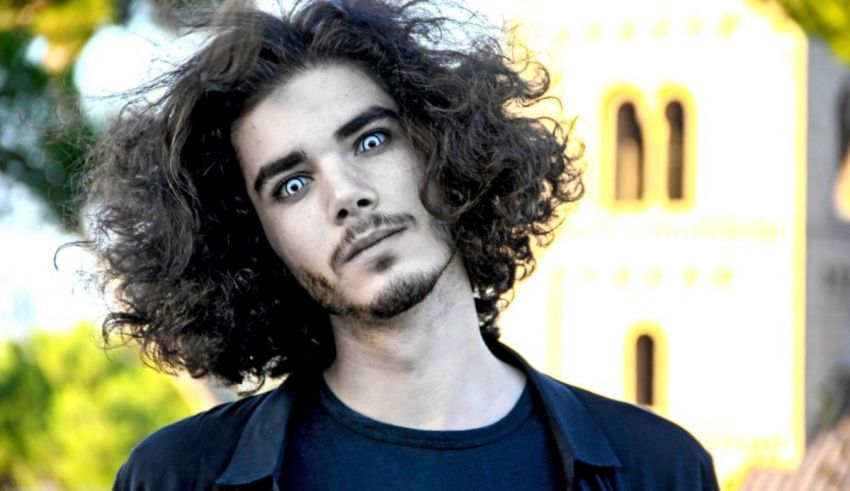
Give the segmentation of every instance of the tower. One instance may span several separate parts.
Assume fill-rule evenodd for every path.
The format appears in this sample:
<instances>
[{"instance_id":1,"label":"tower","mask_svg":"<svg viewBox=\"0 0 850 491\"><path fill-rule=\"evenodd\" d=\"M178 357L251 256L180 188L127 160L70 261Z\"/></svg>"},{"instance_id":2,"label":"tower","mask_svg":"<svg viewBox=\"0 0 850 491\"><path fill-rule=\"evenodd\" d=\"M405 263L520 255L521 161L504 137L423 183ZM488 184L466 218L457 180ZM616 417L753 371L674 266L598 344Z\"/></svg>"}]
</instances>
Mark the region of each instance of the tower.
<instances>
[{"instance_id":1,"label":"tower","mask_svg":"<svg viewBox=\"0 0 850 491\"><path fill-rule=\"evenodd\" d=\"M749 0L628 2L623 0L543 3L521 22L520 37L533 48L548 53L547 65L555 67L553 93L562 99L567 116L576 116L585 148L587 197L567 219L551 248L540 252L537 272L518 287L517 297L502 319L505 341L530 354L529 359L563 380L615 398L640 403L689 429L713 454L721 482L729 489L754 465L791 469L798 463L824 412L822 395L850 353L850 223L839 218L833 194L841 160L838 105L848 75L820 44L812 41L774 5Z\"/></svg>"}]
</instances>

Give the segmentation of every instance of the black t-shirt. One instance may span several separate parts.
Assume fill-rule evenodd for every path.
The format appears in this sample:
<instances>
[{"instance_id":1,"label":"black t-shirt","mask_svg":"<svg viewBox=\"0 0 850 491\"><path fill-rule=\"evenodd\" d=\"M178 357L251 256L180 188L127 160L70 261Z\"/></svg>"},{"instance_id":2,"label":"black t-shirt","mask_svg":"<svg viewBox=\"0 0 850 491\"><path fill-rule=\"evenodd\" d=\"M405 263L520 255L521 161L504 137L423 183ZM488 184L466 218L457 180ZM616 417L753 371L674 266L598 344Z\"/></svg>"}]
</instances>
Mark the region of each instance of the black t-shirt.
<instances>
[{"instance_id":1,"label":"black t-shirt","mask_svg":"<svg viewBox=\"0 0 850 491\"><path fill-rule=\"evenodd\" d=\"M370 419L348 408L333 394L321 377L314 390L295 405L290 423L291 433L284 452L282 490L460 490L485 489L494 491L523 489L544 490L565 489L563 473L557 448L546 422L544 410L527 385L514 408L502 419L488 426L476 429L455 431L432 431L412 429L386 424Z\"/></svg>"}]
</instances>

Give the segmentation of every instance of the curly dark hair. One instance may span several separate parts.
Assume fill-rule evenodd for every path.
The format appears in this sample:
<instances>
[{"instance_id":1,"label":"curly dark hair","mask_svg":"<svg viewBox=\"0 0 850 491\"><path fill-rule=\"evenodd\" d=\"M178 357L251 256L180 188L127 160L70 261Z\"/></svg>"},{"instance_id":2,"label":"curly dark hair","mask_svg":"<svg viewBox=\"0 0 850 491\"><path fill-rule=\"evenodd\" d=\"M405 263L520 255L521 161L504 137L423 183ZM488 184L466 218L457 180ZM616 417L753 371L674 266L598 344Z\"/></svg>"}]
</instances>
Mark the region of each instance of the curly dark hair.
<instances>
[{"instance_id":1,"label":"curly dark hair","mask_svg":"<svg viewBox=\"0 0 850 491\"><path fill-rule=\"evenodd\" d=\"M429 212L448 225L470 276L481 331L487 340L499 337L495 321L515 281L534 270L533 241L547 243L560 220L558 210L584 193L576 157L567 154L568 128L554 119L523 116L523 109L545 99L549 84L548 71L536 62L509 58L498 34L441 16L439 6L421 0L393 3L377 0L322 0L296 6L288 14L279 16L232 5L207 20L214 34L198 53L155 83L167 90L160 100L127 104L91 156L82 193L90 211L88 245L102 257L101 285L115 296L117 304L102 325L107 344L117 339L138 342L146 360L166 372L185 368L192 376L214 375L226 383L258 382L302 369L328 366L335 354L328 315L293 278L267 242L246 191L231 137L231 125L294 73L322 63L343 62L361 67L398 103L400 121L426 168L419 195Z\"/></svg>"}]
</instances>

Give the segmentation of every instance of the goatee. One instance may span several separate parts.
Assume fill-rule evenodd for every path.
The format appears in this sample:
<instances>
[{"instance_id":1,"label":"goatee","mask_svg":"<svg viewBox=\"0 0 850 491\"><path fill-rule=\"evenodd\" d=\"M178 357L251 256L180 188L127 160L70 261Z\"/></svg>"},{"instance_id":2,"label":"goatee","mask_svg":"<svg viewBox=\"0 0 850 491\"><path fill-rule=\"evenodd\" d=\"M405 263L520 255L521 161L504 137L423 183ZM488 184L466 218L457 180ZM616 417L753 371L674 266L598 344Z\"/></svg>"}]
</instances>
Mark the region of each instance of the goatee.
<instances>
[{"instance_id":1,"label":"goatee","mask_svg":"<svg viewBox=\"0 0 850 491\"><path fill-rule=\"evenodd\" d=\"M433 290L441 276L451 261L453 253L443 266L427 271L393 277L384 288L375 295L371 302L367 304L355 304L345 299L339 290L333 287L327 279L323 277L304 270L294 271L296 278L307 291L328 313L336 316L366 321L389 319L405 312L425 299Z\"/></svg>"}]
</instances>

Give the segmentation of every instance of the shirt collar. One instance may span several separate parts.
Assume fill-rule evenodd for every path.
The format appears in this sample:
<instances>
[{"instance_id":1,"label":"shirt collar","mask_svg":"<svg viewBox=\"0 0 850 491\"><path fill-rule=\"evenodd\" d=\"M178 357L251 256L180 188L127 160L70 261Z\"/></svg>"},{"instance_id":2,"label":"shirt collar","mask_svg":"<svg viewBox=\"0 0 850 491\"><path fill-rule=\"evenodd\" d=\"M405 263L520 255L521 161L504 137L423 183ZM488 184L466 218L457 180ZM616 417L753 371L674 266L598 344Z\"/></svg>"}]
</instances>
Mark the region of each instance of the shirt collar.
<instances>
[{"instance_id":1,"label":"shirt collar","mask_svg":"<svg viewBox=\"0 0 850 491\"><path fill-rule=\"evenodd\" d=\"M279 473L279 466L282 461L287 437L287 425L300 382L300 377L292 374L277 388L269 392L248 419L243 429L236 447L228 465L215 482L220 486L238 486L258 481L270 477L277 477Z\"/></svg>"},{"instance_id":2,"label":"shirt collar","mask_svg":"<svg viewBox=\"0 0 850 491\"><path fill-rule=\"evenodd\" d=\"M621 462L604 432L600 429L596 421L585 406L574 393L571 387L536 370L517 353L501 343L491 343L490 348L497 357L523 371L537 393L544 408L557 444L568 482L572 482L574 477L574 461L597 467L621 467Z\"/></svg>"},{"instance_id":3,"label":"shirt collar","mask_svg":"<svg viewBox=\"0 0 850 491\"><path fill-rule=\"evenodd\" d=\"M522 370L540 398L558 446L567 481L572 483L574 476L574 461L598 467L620 467L621 463L609 441L587 409L568 386L545 375L531 367L520 355L501 343L490 343L490 348L496 356ZM302 378L298 375L290 375L280 387L266 394L246 423L229 463L215 483L224 486L235 486L247 484L271 477L276 482L279 474L287 437L287 424Z\"/></svg>"}]
</instances>

